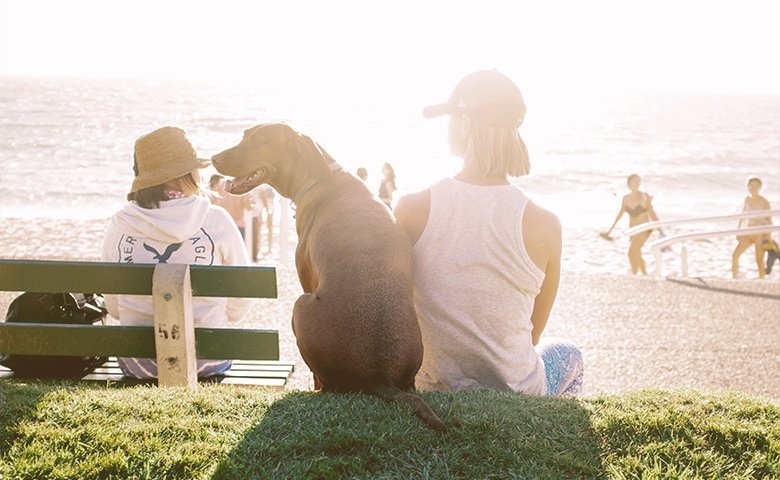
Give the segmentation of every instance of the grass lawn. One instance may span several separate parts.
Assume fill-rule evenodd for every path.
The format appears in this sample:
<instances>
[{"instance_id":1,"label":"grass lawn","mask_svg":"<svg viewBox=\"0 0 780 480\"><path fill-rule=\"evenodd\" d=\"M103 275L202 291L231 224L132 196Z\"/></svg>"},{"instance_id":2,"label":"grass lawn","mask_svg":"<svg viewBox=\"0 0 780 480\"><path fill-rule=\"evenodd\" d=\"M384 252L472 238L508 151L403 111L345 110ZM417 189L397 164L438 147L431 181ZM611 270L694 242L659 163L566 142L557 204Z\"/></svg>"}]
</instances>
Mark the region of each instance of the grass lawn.
<instances>
[{"instance_id":1,"label":"grass lawn","mask_svg":"<svg viewBox=\"0 0 780 480\"><path fill-rule=\"evenodd\" d=\"M114 388L56 383L20 383L0 381L0 479L179 478L185 479L422 478L506 479L631 478L780 478L780 403L735 393L707 394L694 391L652 391L578 399L541 398L487 391L423 395L451 429L440 435L423 426L406 408L369 397L306 393L283 393L254 388L206 385L193 391L150 387Z\"/></svg>"}]
</instances>

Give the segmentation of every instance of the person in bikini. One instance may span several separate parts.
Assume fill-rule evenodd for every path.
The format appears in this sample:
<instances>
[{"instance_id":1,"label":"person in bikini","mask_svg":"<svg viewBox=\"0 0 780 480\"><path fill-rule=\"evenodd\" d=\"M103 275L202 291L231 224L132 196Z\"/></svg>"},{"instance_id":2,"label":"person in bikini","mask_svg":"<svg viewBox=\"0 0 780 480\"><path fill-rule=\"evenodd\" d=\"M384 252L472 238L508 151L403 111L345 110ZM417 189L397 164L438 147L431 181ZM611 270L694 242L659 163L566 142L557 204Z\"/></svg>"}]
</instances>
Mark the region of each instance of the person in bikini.
<instances>
[{"instance_id":1,"label":"person in bikini","mask_svg":"<svg viewBox=\"0 0 780 480\"><path fill-rule=\"evenodd\" d=\"M607 231L600 234L603 238L611 239L610 234L625 212L629 214L629 227L633 227L651 221L659 221L652 205L652 196L647 193L639 190L641 179L639 175L635 174L630 174L627 179L627 185L631 192L623 197L620 209L612 225ZM646 265L642 256L641 250L651 233L651 229L644 232L631 236L628 257L633 274L647 274Z\"/></svg>"},{"instance_id":2,"label":"person in bikini","mask_svg":"<svg viewBox=\"0 0 780 480\"><path fill-rule=\"evenodd\" d=\"M739 267L739 260L744 251L752 245L755 245L755 258L758 269L759 278L764 278L766 274L764 262L764 242L771 239L768 234L757 234L755 235L737 235L737 239L738 243L732 255L732 277L737 279ZM747 187L749 195L745 197L742 211L746 212L762 210L770 210L771 206L769 201L759 193L762 187L762 181L757 177L748 178ZM749 227L767 225L772 225L771 217L767 216L765 217L756 217L740 220L739 227L745 225Z\"/></svg>"}]
</instances>

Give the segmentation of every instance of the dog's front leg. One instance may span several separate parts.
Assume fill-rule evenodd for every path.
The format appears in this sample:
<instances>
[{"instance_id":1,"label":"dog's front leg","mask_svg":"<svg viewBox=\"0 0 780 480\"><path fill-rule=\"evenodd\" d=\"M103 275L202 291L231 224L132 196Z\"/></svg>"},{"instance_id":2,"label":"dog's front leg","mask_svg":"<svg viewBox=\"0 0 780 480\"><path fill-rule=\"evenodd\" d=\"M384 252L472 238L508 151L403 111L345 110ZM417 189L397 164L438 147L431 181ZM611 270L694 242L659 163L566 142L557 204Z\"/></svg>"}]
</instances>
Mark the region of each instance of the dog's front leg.
<instances>
[{"instance_id":1,"label":"dog's front leg","mask_svg":"<svg viewBox=\"0 0 780 480\"><path fill-rule=\"evenodd\" d=\"M312 293L316 290L318 283L315 272L312 265L310 257L307 250L299 245L299 247L296 253L296 268L301 286L305 293Z\"/></svg>"}]
</instances>

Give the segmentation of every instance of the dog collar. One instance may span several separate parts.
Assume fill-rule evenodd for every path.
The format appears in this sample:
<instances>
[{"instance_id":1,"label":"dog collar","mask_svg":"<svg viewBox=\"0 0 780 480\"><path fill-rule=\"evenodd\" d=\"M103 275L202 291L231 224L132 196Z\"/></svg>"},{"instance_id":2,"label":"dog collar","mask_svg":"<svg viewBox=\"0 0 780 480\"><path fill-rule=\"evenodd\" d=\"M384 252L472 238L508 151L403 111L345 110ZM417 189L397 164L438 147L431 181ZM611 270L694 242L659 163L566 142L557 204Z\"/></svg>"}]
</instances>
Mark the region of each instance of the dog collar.
<instances>
[{"instance_id":1,"label":"dog collar","mask_svg":"<svg viewBox=\"0 0 780 480\"><path fill-rule=\"evenodd\" d=\"M317 183L315 179L309 178L302 184L293 196L292 200L295 205L299 204L303 196ZM335 172L343 170L341 166L336 162L334 162L328 165L331 172Z\"/></svg>"},{"instance_id":2,"label":"dog collar","mask_svg":"<svg viewBox=\"0 0 780 480\"><path fill-rule=\"evenodd\" d=\"M309 178L302 184L293 196L292 200L295 205L298 205L303 196L317 183L313 178Z\"/></svg>"}]
</instances>

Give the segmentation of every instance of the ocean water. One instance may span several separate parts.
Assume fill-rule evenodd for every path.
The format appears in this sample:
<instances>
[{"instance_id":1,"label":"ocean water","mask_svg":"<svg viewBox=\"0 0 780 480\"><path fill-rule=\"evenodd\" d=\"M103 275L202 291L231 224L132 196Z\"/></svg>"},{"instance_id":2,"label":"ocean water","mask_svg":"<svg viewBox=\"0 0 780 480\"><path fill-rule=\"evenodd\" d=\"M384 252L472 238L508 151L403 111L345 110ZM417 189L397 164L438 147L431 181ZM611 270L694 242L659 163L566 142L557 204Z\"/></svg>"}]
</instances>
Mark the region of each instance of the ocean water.
<instances>
[{"instance_id":1,"label":"ocean water","mask_svg":"<svg viewBox=\"0 0 780 480\"><path fill-rule=\"evenodd\" d=\"M240 140L243 130L261 122L284 120L316 140L347 169L368 168L370 188L378 187L382 163L389 162L396 168L398 195L417 190L457 170L460 162L449 155L446 139L446 120L424 120L420 113L426 101L437 102L445 98L422 98L419 92L390 92L383 87L348 93L300 89L300 82L287 89L229 82L0 77L0 217L56 217L105 218L121 207L132 179L132 149L136 137L166 124L184 128L201 156L208 157ZM627 238L619 229L628 227L626 216L619 225L614 243L601 240L597 233L610 225L627 190L624 179L632 172L642 175L642 190L653 194L655 210L663 220L731 214L741 210L747 177L754 174L765 180L763 193L775 208L780 208L780 97L735 95L655 95L572 97L526 92L528 115L520 131L531 152L532 174L514 181L538 203L559 215L564 228L564 268L593 272L628 273ZM730 253L735 243L733 236L688 243L690 275L730 277ZM666 229L666 235L733 227L734 221ZM679 245L663 255L663 274L680 274ZM751 250L743 256L742 267L747 277L756 275ZM653 258L647 247L645 257L651 271Z\"/></svg>"}]
</instances>

